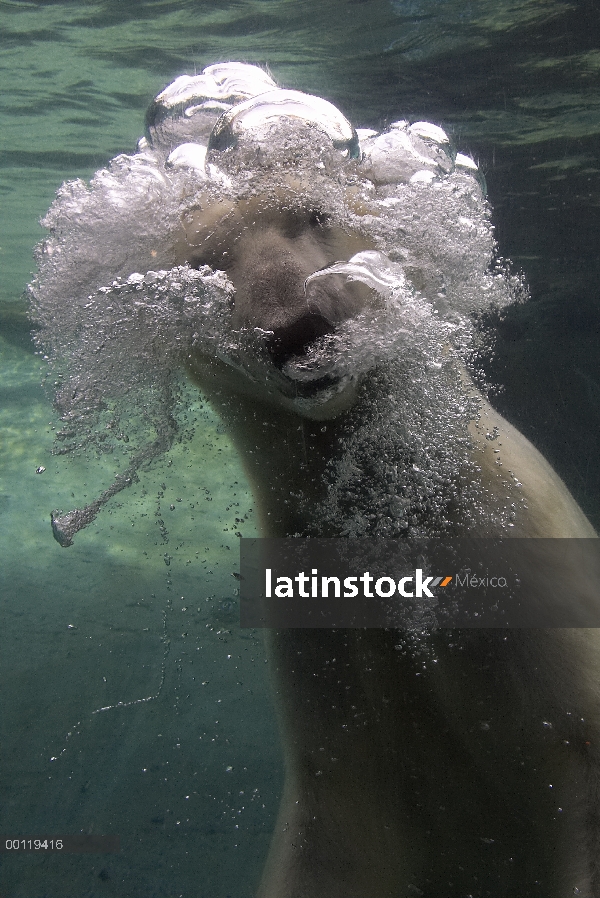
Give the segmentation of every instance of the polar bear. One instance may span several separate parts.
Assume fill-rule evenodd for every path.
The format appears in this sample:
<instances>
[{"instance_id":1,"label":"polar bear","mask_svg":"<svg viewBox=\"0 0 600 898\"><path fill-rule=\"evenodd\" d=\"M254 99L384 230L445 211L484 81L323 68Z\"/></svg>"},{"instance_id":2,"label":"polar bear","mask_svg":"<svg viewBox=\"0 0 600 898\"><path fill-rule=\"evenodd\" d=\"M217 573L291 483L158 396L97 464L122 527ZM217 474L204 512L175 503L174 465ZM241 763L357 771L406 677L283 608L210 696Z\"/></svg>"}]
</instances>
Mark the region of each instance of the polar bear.
<instances>
[{"instance_id":1,"label":"polar bear","mask_svg":"<svg viewBox=\"0 0 600 898\"><path fill-rule=\"evenodd\" d=\"M279 709L286 764L285 788L259 895L263 898L376 898L384 896L600 895L599 842L600 662L596 629L470 630L421 633L418 639L385 630L282 630L269 632L268 645ZM317 200L310 207L304 188L295 192L290 171L287 189L262 196L257 190L247 202L216 216L201 210L188 225L185 261L225 268L234 284L234 322L268 334L267 349L272 366L281 371L289 360L306 358L312 344L363 314L370 302L368 277L361 282L356 270L379 245L363 229L337 228ZM259 380L201 352L190 357L192 375L229 428L253 485L265 536L339 535L340 500L331 504L348 461L359 467L365 440L373 451L385 451L385 421L377 420L376 392L407 390L407 381L366 370L361 383L331 384L332 375L295 383L301 400L275 381ZM435 498L447 507L434 524L448 532L552 538L595 538L595 532L561 480L535 448L476 391L460 360L449 361L454 389L475 400L476 411L468 424L468 458L459 455L456 475ZM584 604L598 608L597 563L583 572L568 565L554 569L568 603L575 580ZM378 499L355 488L352 521ZM416 500L428 508L419 521L427 529L431 510L423 493ZM483 498L482 514L469 507L474 494ZM363 429L364 441L351 445L355 429ZM358 216L373 214L365 199ZM310 281L317 268L329 273Z\"/></svg>"},{"instance_id":2,"label":"polar bear","mask_svg":"<svg viewBox=\"0 0 600 898\"><path fill-rule=\"evenodd\" d=\"M473 160L455 153L443 130L427 123L394 122L384 133L356 130L334 106L319 98L280 89L253 66L231 63L212 66L195 78L181 77L155 99L136 156L119 157L86 188L76 182L63 190L46 221L54 233L40 252L40 278L32 290L42 345L72 351L74 320L85 338L92 311L98 316L93 342L83 339L60 399L70 427L111 384L134 358L159 375L163 350L165 372L178 357L228 427L254 489L264 536L399 538L416 535L575 538L595 548L595 532L560 478L527 439L496 413L471 380L472 314L513 301L520 284L494 260L494 241L481 178ZM597 551L549 560L533 599L542 606L550 586L578 625L569 629L275 630L267 638L285 757L287 776L259 898L383 898L387 896L600 896L600 649ZM52 522L63 546L97 512L100 501Z\"/></svg>"},{"instance_id":3,"label":"polar bear","mask_svg":"<svg viewBox=\"0 0 600 898\"><path fill-rule=\"evenodd\" d=\"M263 898L377 898L420 894L425 896L600 895L599 853L600 663L597 629L469 630L422 633L418 639L383 630L282 630L269 632L267 640L279 710L286 764L285 788L259 895ZM322 516L330 465L356 423L351 403L360 405L360 424L368 422L369 406L350 385L347 396L333 398L314 420L292 408L289 397L255 383L226 363L198 355L190 362L193 375L230 430L253 485L265 535L340 534L322 518L315 530L314 509ZM478 534L505 532L505 508L517 508L509 536L592 539L596 533L562 481L531 443L492 408L463 375L455 382L477 398L478 415L468 426L477 493L484 495L488 515L484 524L463 508L453 512L449 525L455 534L478 526ZM243 314L259 327L280 335L273 358L298 352L319 328L313 323L314 308L299 322L296 311L305 286L304 250L314 238L309 230L299 241L271 223L257 234L247 233L232 264L234 283L242 276ZM582 572L561 564L551 575L561 581L567 603L575 580L585 603L598 608L598 565ZM336 284L327 294L327 302L340 302L340 319L361 307L361 297L344 297ZM256 288L261 298L273 298L254 309L248 303ZM332 326L330 313L321 324Z\"/></svg>"}]
</instances>

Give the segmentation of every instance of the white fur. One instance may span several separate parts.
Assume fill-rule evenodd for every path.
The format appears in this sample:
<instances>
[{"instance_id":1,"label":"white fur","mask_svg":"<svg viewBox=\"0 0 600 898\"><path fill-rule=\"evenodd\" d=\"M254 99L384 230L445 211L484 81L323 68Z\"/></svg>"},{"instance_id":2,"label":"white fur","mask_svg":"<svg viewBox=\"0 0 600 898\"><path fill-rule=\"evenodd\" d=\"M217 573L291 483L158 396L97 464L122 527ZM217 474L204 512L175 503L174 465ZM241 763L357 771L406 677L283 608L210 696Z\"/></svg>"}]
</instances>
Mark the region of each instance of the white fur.
<instances>
[{"instance_id":1,"label":"white fur","mask_svg":"<svg viewBox=\"0 0 600 898\"><path fill-rule=\"evenodd\" d=\"M600 821L600 659L598 630L471 630L409 634L374 630L295 630L270 632L268 642L286 757L286 783L259 898L378 898L403 896L533 896L600 895L599 853ZM197 356L190 365L196 379L229 427L255 489L264 534L282 536L303 532L308 508L318 507L325 497L327 464L343 435L354 393L318 421L298 415L288 401L221 362ZM595 537L594 530L556 473L530 443L480 396L479 415L470 425L477 491L489 513L489 533L527 537ZM279 326L301 301L297 279L305 278L307 269L334 261L327 239L282 234L271 212L266 226L236 242L229 273L240 295L240 314L248 322ZM599 573L593 565L569 567L550 563L548 575L567 603L576 584L582 607L597 608ZM251 306L256 270L269 296L257 307ZM457 534L472 526L467 514L453 523ZM358 248L355 237L346 246L346 258ZM274 283L285 284L281 293L269 290ZM338 233L334 255L338 255L342 239ZM465 376L462 389L474 392ZM536 601L543 601L543 578Z\"/></svg>"}]
</instances>

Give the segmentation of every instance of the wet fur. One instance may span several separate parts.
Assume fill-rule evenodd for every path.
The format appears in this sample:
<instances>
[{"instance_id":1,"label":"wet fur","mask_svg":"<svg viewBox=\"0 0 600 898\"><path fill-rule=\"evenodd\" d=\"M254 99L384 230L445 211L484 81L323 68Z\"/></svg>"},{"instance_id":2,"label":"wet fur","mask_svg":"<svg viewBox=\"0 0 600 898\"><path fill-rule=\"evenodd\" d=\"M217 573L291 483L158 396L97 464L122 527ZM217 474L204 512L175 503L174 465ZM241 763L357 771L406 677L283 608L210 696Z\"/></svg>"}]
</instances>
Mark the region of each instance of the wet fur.
<instances>
[{"instance_id":1,"label":"wet fur","mask_svg":"<svg viewBox=\"0 0 600 898\"><path fill-rule=\"evenodd\" d=\"M600 663L598 630L442 631L416 636L389 631L272 631L268 637L270 663L278 702L286 766L285 789L259 894L260 898L393 898L420 894L431 898L501 896L600 896L599 850L600 824ZM279 213L272 207L260 216L250 207L227 210L204 231L207 214L200 212L188 224L180 252L190 262L225 267L236 288L234 322L274 331L274 360L301 348L315 326L329 327L357 313L365 299L364 291L350 292L342 282L329 283L308 311L303 284L308 273L369 246L364 238L333 229L313 209ZM299 416L220 361L197 356L191 364L193 376L228 425L254 488L264 535L283 536L305 532L313 509L326 495L325 472L348 428L348 415L335 408L325 422ZM558 476L529 442L481 399L481 417L471 424L472 453L493 519L514 498L520 508L512 535L536 537L595 537L594 531ZM598 601L597 573L557 567L552 576L560 578L567 602L573 580L594 607ZM496 427L500 436L492 443L486 438ZM456 533L469 526L458 518Z\"/></svg>"}]
</instances>

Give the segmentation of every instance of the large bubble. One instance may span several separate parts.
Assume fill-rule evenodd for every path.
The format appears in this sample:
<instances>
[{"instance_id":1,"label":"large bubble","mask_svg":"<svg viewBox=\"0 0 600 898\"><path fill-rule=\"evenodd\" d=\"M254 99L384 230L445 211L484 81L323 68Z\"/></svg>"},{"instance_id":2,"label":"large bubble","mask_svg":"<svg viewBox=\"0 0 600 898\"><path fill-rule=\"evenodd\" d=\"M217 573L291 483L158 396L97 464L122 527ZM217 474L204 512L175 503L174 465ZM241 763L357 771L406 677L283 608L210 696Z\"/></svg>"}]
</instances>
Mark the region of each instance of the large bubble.
<instances>
[{"instance_id":1,"label":"large bubble","mask_svg":"<svg viewBox=\"0 0 600 898\"><path fill-rule=\"evenodd\" d=\"M255 388L257 396L310 419L328 419L364 401L365 379L369 373L370 424L356 423L331 474L330 502L319 513L336 522L334 533L397 535L416 525L417 493L430 509L444 505L438 495L458 465L467 463L466 423L474 414L472 401L458 388L455 361L467 365L473 348L475 316L513 302L524 287L498 260L483 179L472 159L457 153L441 128L425 122L395 122L385 133L354 129L341 112L323 99L277 88L270 77L254 66L231 63L208 67L200 76L179 78L154 99L147 116L147 130L134 154L117 156L87 184L80 180L64 183L42 223L49 233L37 250L38 275L29 288L39 350L49 361L48 379L62 424L57 437L56 452L126 450L129 466L93 504L53 517L54 536L65 546L105 503L135 477L136 470L168 448L181 427L182 385L186 367L195 355L219 360ZM256 227L267 229L315 220L340 255L310 271L303 285L308 306L332 327L279 358L273 353L273 331L238 319L235 287L226 262L232 247ZM350 296L355 288L372 297L367 304L354 301L358 313L335 316L322 300L328 279L335 279ZM375 415L386 452L370 457ZM377 498L370 519L359 509L366 488Z\"/></svg>"}]
</instances>

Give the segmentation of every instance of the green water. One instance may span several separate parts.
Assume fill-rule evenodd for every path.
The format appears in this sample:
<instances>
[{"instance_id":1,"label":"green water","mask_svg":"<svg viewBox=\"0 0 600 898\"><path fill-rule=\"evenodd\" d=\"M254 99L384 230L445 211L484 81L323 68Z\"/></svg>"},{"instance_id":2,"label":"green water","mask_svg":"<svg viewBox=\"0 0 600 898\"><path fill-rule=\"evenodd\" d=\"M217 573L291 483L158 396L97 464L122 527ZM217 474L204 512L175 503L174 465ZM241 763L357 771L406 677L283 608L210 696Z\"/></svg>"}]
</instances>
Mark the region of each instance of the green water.
<instances>
[{"instance_id":1,"label":"green water","mask_svg":"<svg viewBox=\"0 0 600 898\"><path fill-rule=\"evenodd\" d=\"M598 9L587 2L381 2L265 0L226 3L106 2L0 2L0 367L1 711L0 832L13 835L91 833L121 835L121 855L60 856L0 855L1 898L252 896L274 822L282 773L261 637L236 625L237 533L256 534L251 495L230 445L213 414L198 405L195 437L176 446L107 507L67 550L52 540L48 514L88 502L112 481L120 460L52 456L54 412L40 385L43 363L31 344L22 292L33 271L32 249L43 234L38 222L63 179L88 178L118 152L130 151L143 131L144 112L151 98L177 75L225 58L268 65L278 83L332 99L357 126L378 125L404 116L441 122L482 164L495 210L500 250L524 268L532 286L532 303L503 322L496 360L487 362L490 380L506 386L497 403L549 455L594 521L600 518L598 333L600 329L597 246L600 213Z\"/></svg>"}]
</instances>

